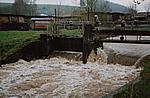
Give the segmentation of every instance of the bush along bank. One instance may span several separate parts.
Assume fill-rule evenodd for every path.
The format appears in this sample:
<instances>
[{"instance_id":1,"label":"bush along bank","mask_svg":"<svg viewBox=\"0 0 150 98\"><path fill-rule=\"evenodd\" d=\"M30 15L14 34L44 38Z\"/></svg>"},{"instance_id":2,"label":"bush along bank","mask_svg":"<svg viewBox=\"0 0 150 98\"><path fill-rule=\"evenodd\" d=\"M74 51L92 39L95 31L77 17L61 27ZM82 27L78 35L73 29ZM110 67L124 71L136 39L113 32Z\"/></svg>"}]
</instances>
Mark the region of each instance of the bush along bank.
<instances>
[{"instance_id":1,"label":"bush along bank","mask_svg":"<svg viewBox=\"0 0 150 98\"><path fill-rule=\"evenodd\" d=\"M113 98L149 98L150 96L150 60L148 63L147 61L144 65L144 69L141 73L140 75L141 79L136 83L132 85L129 85L126 89L119 93L113 96Z\"/></svg>"}]
</instances>

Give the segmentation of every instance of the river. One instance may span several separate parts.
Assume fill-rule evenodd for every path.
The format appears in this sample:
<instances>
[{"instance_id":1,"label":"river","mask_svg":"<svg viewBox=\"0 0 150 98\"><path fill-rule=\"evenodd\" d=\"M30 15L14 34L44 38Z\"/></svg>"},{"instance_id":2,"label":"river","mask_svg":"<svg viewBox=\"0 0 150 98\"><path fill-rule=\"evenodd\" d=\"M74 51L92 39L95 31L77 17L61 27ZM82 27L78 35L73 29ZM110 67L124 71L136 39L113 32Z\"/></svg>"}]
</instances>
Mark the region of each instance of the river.
<instances>
[{"instance_id":1,"label":"river","mask_svg":"<svg viewBox=\"0 0 150 98\"><path fill-rule=\"evenodd\" d=\"M27 62L23 60L19 60L18 62L9 64L2 65L2 68L0 68L0 97L18 98L22 97L23 98L96 98L101 97L122 86L131 81L135 79L139 76L141 69L142 68L138 68L138 69L134 66L125 66L118 64L107 64L106 60L105 58L106 54L101 55L105 52L99 52L102 53L97 57L105 57L100 59L103 61L99 60L95 62L89 61L93 58L90 58L88 63L83 65L81 61L79 61L69 60L65 58L59 57L61 56L54 57L47 59L42 60L38 60Z\"/></svg>"},{"instance_id":2,"label":"river","mask_svg":"<svg viewBox=\"0 0 150 98\"><path fill-rule=\"evenodd\" d=\"M118 44L104 43L104 50L98 49L98 56L92 51L89 57L87 64L82 64L81 60L81 53L76 52L58 53L53 53L56 55L46 59L42 60L42 59L27 62L23 60L19 60L18 62L9 64L2 65L0 69L0 97L5 98L21 98L19 97L26 98L98 98L103 96L111 92L136 79L140 74L142 68L136 68L136 66L132 66L136 61L139 58L143 55L149 53L150 45L125 44ZM131 58L134 58L133 63ZM124 66L129 65L131 66Z\"/></svg>"}]
</instances>

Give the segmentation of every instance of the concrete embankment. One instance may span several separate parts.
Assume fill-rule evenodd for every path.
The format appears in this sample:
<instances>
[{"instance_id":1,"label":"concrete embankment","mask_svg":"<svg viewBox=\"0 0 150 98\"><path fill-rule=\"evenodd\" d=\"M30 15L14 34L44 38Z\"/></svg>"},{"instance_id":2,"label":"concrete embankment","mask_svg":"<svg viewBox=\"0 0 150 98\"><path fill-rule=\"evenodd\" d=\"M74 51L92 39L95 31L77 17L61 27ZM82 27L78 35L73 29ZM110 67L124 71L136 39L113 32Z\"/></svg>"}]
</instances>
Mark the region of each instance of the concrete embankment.
<instances>
[{"instance_id":1,"label":"concrete embankment","mask_svg":"<svg viewBox=\"0 0 150 98\"><path fill-rule=\"evenodd\" d=\"M119 63L119 64L132 66L141 67L150 66L149 64L150 60L150 50L149 52L150 46L148 45L126 45L124 46L120 44L116 45L117 44L106 44L105 51L107 52L108 56L108 63ZM141 79L143 77L141 76L138 77L134 80L131 81L125 85L119 88L104 96L101 98L121 98L119 97L113 97L116 96L120 95L120 93L126 90L127 90L132 87L132 90L134 85L134 88L143 89L144 89L145 86L144 85L140 86L140 88L137 87L138 83L140 84L142 80L142 84L143 83L146 81ZM128 95L132 96L133 90L132 91L128 91L128 93L124 92L126 95L124 96L128 96ZM146 73L146 78L148 78L149 73ZM144 98L148 98L148 96L146 95L142 95L146 97L142 97ZM147 91L146 90L144 94L147 94ZM120 97L123 98L129 98L127 97ZM134 89L134 95L136 91ZM111 50L110 48L111 46ZM123 96L122 94L121 96Z\"/></svg>"},{"instance_id":2,"label":"concrete embankment","mask_svg":"<svg viewBox=\"0 0 150 98\"><path fill-rule=\"evenodd\" d=\"M137 61L139 59L142 57L143 57L149 54L150 53L149 49L150 51L150 45L146 44L140 45L142 44L123 44L115 43L111 44L109 43L105 43L104 46L104 50L108 56L108 63L119 64L130 66L134 65Z\"/></svg>"}]
</instances>

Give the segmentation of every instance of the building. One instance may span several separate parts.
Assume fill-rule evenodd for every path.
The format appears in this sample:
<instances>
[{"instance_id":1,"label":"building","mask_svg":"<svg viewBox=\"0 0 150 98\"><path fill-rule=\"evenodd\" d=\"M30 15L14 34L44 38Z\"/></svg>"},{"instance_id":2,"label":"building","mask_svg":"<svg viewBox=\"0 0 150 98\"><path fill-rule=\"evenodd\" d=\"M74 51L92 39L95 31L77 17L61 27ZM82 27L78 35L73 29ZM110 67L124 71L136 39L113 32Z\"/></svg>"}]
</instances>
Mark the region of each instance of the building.
<instances>
[{"instance_id":1,"label":"building","mask_svg":"<svg viewBox=\"0 0 150 98\"><path fill-rule=\"evenodd\" d=\"M53 23L54 22L54 18L44 17L38 17L40 18L36 17L38 18L31 18L31 28L34 30L44 30L48 28L48 25Z\"/></svg>"}]
</instances>

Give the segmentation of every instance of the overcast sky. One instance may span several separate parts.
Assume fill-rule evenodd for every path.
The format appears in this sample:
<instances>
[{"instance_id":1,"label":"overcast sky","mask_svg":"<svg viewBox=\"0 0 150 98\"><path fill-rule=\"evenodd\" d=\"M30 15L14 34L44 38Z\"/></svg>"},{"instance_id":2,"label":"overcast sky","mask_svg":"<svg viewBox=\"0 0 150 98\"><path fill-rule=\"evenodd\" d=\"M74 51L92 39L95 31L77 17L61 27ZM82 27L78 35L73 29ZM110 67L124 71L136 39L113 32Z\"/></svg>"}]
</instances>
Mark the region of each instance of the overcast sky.
<instances>
[{"instance_id":1,"label":"overcast sky","mask_svg":"<svg viewBox=\"0 0 150 98\"><path fill-rule=\"evenodd\" d=\"M106 0L109 1L114 2L128 7L133 4L133 0ZM150 3L150 0L144 0L144 2L143 2L139 5L137 7L138 11L145 11L144 6L149 3ZM140 1L141 2L143 0L134 0L136 1Z\"/></svg>"},{"instance_id":2,"label":"overcast sky","mask_svg":"<svg viewBox=\"0 0 150 98\"><path fill-rule=\"evenodd\" d=\"M43 4L60 4L61 1L61 4L68 5L79 5L80 4L80 0L37 0L36 3L40 4L38 3ZM15 1L13 0L0 0L0 2L2 2L13 3Z\"/></svg>"},{"instance_id":3,"label":"overcast sky","mask_svg":"<svg viewBox=\"0 0 150 98\"><path fill-rule=\"evenodd\" d=\"M61 1L61 4L66 5L79 5L80 4L80 0L42 0L37 0L37 3L44 4L60 4L60 1ZM109 1L117 3L125 6L130 6L128 5L132 4L133 0L107 0ZM150 4L150 0L145 0L143 3L138 6L138 10L141 11L145 10L144 9L144 5L149 2ZM0 2L7 2L12 3L15 1L13 0L0 0ZM139 0L137 1L141 1L143 0Z\"/></svg>"}]
</instances>

